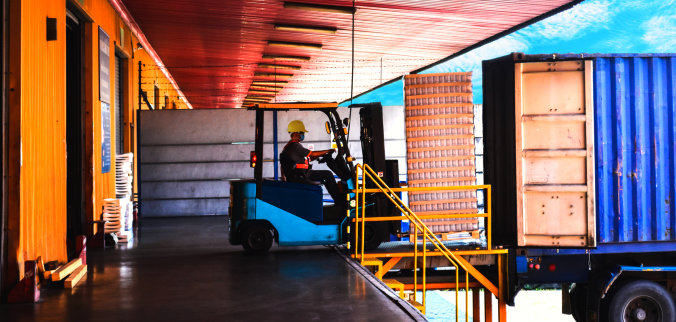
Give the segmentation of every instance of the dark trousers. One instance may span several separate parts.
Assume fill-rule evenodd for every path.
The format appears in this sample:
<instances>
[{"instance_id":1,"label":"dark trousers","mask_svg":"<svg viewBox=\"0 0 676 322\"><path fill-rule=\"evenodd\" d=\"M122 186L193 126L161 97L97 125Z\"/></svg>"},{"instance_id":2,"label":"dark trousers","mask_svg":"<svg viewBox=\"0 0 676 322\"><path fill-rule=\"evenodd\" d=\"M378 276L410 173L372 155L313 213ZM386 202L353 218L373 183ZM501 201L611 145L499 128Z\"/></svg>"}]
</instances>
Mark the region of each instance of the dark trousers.
<instances>
[{"instance_id":1,"label":"dark trousers","mask_svg":"<svg viewBox=\"0 0 676 322\"><path fill-rule=\"evenodd\" d=\"M334 200L334 204L341 206L345 206L346 202L346 196L341 194L340 193L336 181L332 172L327 170L310 170L306 177L310 180L321 182L325 187Z\"/></svg>"}]
</instances>

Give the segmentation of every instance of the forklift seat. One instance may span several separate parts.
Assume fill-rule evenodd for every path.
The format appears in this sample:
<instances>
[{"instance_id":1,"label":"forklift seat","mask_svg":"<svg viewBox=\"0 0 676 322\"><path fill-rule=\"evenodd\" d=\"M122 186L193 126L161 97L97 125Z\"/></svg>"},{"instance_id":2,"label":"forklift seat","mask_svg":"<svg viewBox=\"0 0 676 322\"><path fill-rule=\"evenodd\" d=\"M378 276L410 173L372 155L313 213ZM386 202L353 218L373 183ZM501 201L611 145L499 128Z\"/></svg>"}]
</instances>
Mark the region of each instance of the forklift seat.
<instances>
[{"instance_id":1,"label":"forklift seat","mask_svg":"<svg viewBox=\"0 0 676 322\"><path fill-rule=\"evenodd\" d=\"M323 192L321 186L317 185L301 183L269 180L263 180L261 195L261 200L290 213L297 216L314 223L321 223L323 219L322 211L323 207Z\"/></svg>"},{"instance_id":2,"label":"forklift seat","mask_svg":"<svg viewBox=\"0 0 676 322\"><path fill-rule=\"evenodd\" d=\"M314 185L321 185L321 182L317 181L314 181L306 178L302 178L304 179L300 182L298 182L298 183ZM282 181L289 182L296 182L298 181L293 181L287 180L287 177L285 173L284 169L285 168L280 166Z\"/></svg>"}]
</instances>

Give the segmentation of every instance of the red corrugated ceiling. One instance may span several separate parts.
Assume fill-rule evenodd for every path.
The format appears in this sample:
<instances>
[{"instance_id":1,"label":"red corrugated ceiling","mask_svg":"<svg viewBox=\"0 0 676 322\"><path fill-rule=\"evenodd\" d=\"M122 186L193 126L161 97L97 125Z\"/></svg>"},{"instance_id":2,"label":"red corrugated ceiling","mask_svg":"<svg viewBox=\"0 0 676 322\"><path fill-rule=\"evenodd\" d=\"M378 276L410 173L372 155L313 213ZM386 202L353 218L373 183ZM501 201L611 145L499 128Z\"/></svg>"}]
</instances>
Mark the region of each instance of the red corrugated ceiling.
<instances>
[{"instance_id":1,"label":"red corrugated ceiling","mask_svg":"<svg viewBox=\"0 0 676 322\"><path fill-rule=\"evenodd\" d=\"M252 80L274 80L275 77L254 76L255 73L292 74L290 78L276 77L287 82L271 101L281 102L306 101L341 101L351 96L352 14L313 11L284 7L284 0L122 0L194 108L223 108L240 107L246 96L271 96L249 93ZM354 34L354 95L364 92L384 82L430 64L490 37L571 2L570 0L489 0L445 1L419 0L375 0L356 2ZM309 61L297 62L276 61L280 64L299 66L299 70L268 69L259 67L258 63L275 63L262 58L264 54L275 54L311 57ZM316 26L337 28L336 34L325 34L275 30L274 24ZM285 41L320 44L322 49L288 48L268 46L268 41ZM352 1L312 1L302 3L352 7Z\"/></svg>"}]
</instances>

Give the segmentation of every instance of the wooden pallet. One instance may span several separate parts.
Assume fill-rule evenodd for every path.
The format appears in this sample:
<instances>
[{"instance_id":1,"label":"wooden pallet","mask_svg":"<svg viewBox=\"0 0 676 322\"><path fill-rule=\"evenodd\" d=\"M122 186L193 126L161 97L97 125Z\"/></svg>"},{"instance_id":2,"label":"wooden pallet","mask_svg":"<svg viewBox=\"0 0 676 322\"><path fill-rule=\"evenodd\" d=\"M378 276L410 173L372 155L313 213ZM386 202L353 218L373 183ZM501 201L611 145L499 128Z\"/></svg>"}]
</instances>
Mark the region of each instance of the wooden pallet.
<instances>
[{"instance_id":1,"label":"wooden pallet","mask_svg":"<svg viewBox=\"0 0 676 322\"><path fill-rule=\"evenodd\" d=\"M460 240L467 239L479 239L481 235L480 230L476 229L478 230L451 232L435 232L434 235L442 241ZM419 233L417 236L418 237L418 241L422 242L422 234ZM412 241L414 240L414 235L409 233L409 240ZM457 236L463 234L469 234L469 237L465 236Z\"/></svg>"}]
</instances>

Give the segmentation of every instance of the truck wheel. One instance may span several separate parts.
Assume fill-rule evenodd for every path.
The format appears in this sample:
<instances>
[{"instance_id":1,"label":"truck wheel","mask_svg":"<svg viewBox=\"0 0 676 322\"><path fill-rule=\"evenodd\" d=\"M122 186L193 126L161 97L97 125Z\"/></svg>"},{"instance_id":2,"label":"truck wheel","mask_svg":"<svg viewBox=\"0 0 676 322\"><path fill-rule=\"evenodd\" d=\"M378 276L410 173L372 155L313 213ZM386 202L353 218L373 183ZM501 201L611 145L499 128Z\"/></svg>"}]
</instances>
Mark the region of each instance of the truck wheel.
<instances>
[{"instance_id":1,"label":"truck wheel","mask_svg":"<svg viewBox=\"0 0 676 322\"><path fill-rule=\"evenodd\" d=\"M252 224L245 228L242 234L242 244L245 250L250 253L262 253L267 252L270 248L272 244L273 237L270 228L265 225L261 224Z\"/></svg>"},{"instance_id":2,"label":"truck wheel","mask_svg":"<svg viewBox=\"0 0 676 322\"><path fill-rule=\"evenodd\" d=\"M586 312L587 290L587 286L584 284L580 284L576 283L571 291L569 295L570 297L571 312L574 319L578 322L584 322L586 319Z\"/></svg>"},{"instance_id":3,"label":"truck wheel","mask_svg":"<svg viewBox=\"0 0 676 322\"><path fill-rule=\"evenodd\" d=\"M627 322L631 321L652 322L667 322L676 321L676 311L673 300L668 292L660 285L654 282L642 280L628 283L620 288L611 300L608 309L608 317L610 322Z\"/></svg>"}]
</instances>

